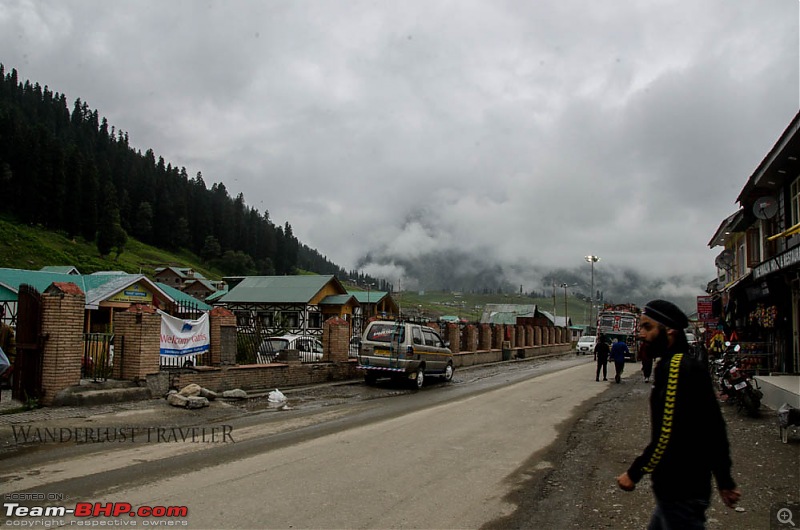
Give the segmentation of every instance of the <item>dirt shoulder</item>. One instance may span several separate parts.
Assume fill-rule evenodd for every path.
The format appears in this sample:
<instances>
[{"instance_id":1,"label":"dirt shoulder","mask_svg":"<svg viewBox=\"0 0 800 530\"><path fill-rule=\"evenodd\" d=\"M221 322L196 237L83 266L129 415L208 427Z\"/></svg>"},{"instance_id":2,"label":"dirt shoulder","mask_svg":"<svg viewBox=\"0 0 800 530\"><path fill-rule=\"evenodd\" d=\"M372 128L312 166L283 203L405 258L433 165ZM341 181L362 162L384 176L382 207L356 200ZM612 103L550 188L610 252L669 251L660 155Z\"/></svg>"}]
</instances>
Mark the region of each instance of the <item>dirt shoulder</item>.
<instances>
[{"instance_id":1,"label":"dirt shoulder","mask_svg":"<svg viewBox=\"0 0 800 530\"><path fill-rule=\"evenodd\" d=\"M625 470L647 444L649 433L648 400L650 388L631 364L622 384L587 382L587 384L607 384L608 388L595 402L584 406L573 423L566 427L559 440L547 454L535 455L517 477L519 486L508 500L520 506L514 514L485 526L492 529L525 528L588 528L641 529L647 527L654 504L648 476L629 494L616 487L616 477ZM770 529L770 511L780 502L800 502L800 430L792 434L787 445L780 441L776 412L763 406L761 416L755 419L738 412L735 407L722 403L721 407L727 424L732 451L734 477L743 493L739 511L728 509L716 495L707 513L707 528Z\"/></svg>"}]
</instances>

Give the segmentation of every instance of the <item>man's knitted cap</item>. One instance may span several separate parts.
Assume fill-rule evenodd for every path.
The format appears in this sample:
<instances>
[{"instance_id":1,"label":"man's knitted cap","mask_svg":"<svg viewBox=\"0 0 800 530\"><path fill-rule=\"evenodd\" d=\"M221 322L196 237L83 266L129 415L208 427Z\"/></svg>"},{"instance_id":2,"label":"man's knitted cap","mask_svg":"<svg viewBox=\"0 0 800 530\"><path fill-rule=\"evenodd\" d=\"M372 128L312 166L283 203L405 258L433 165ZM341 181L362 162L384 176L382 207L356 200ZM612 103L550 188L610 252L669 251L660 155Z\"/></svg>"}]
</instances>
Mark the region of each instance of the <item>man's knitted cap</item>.
<instances>
[{"instance_id":1,"label":"man's knitted cap","mask_svg":"<svg viewBox=\"0 0 800 530\"><path fill-rule=\"evenodd\" d=\"M663 300L652 300L645 305L642 313L652 319L662 324L668 328L682 330L688 326L688 319L681 309L671 302Z\"/></svg>"}]
</instances>

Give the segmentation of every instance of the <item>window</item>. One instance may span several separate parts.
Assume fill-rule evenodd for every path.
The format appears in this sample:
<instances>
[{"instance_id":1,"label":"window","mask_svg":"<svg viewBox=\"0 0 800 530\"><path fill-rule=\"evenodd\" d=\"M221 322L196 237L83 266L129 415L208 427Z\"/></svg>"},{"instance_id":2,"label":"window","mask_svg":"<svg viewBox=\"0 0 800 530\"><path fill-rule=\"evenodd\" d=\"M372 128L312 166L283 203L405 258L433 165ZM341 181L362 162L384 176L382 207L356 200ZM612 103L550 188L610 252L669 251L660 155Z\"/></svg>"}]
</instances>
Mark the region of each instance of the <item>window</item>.
<instances>
[{"instance_id":1,"label":"window","mask_svg":"<svg viewBox=\"0 0 800 530\"><path fill-rule=\"evenodd\" d=\"M760 230L757 228L749 228L746 233L747 264L747 268L753 268L761 263Z\"/></svg>"},{"instance_id":2,"label":"window","mask_svg":"<svg viewBox=\"0 0 800 530\"><path fill-rule=\"evenodd\" d=\"M381 323L379 324L373 324L367 335L367 340L371 341L384 342L388 343L393 341L404 342L404 336L405 326L388 323L385 324Z\"/></svg>"},{"instance_id":3,"label":"window","mask_svg":"<svg viewBox=\"0 0 800 530\"><path fill-rule=\"evenodd\" d=\"M290 328L294 328L298 327L299 321L298 311L285 311L281 313L282 322L285 326Z\"/></svg>"},{"instance_id":4,"label":"window","mask_svg":"<svg viewBox=\"0 0 800 530\"><path fill-rule=\"evenodd\" d=\"M800 178L791 183L790 189L791 215L790 214L791 223L789 223L793 226L800 223Z\"/></svg>"},{"instance_id":5,"label":"window","mask_svg":"<svg viewBox=\"0 0 800 530\"><path fill-rule=\"evenodd\" d=\"M425 344L429 346L439 347L443 347L443 343L441 339L433 330L429 329L422 329L425 337Z\"/></svg>"},{"instance_id":6,"label":"window","mask_svg":"<svg viewBox=\"0 0 800 530\"><path fill-rule=\"evenodd\" d=\"M746 264L746 260L745 247L744 242L740 242L737 249L736 262L737 278L743 276L745 273Z\"/></svg>"},{"instance_id":7,"label":"window","mask_svg":"<svg viewBox=\"0 0 800 530\"><path fill-rule=\"evenodd\" d=\"M237 326L245 327L250 325L250 315L249 311L235 311L237 322Z\"/></svg>"},{"instance_id":8,"label":"window","mask_svg":"<svg viewBox=\"0 0 800 530\"><path fill-rule=\"evenodd\" d=\"M274 320L274 312L270 311L266 311L268 312L263 312L259 313L259 318L263 327L269 328L273 326Z\"/></svg>"},{"instance_id":9,"label":"window","mask_svg":"<svg viewBox=\"0 0 800 530\"><path fill-rule=\"evenodd\" d=\"M421 330L417 327L413 327L415 328L412 328L412 333L413 343L416 344L422 344L423 342Z\"/></svg>"},{"instance_id":10,"label":"window","mask_svg":"<svg viewBox=\"0 0 800 530\"><path fill-rule=\"evenodd\" d=\"M308 317L308 325L309 329L317 329L322 328L322 324L323 320L321 312L309 312Z\"/></svg>"}]
</instances>

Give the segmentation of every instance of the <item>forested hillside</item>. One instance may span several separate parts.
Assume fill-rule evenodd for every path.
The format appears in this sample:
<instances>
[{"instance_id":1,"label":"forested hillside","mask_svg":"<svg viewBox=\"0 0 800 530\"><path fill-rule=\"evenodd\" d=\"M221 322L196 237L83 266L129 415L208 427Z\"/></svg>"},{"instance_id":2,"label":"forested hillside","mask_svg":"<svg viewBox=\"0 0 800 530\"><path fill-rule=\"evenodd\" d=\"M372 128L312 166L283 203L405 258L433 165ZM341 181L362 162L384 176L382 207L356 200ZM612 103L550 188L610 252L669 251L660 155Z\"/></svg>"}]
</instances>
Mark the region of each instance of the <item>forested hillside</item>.
<instances>
[{"instance_id":1,"label":"forested hillside","mask_svg":"<svg viewBox=\"0 0 800 530\"><path fill-rule=\"evenodd\" d=\"M298 241L289 222L277 227L269 218L269 214L247 206L243 194L232 198L222 182L207 186L200 172L190 178L184 167L174 166L150 149L144 153L131 147L127 133L110 124L78 97L70 107L65 95L28 81L21 82L15 69L8 74L0 63L0 212L23 223L37 225L96 243L100 255L123 254L129 236L156 247L173 251L186 249L200 256L210 265L229 274L293 274L298 270L335 275L341 279L359 280L357 272L347 272L316 251ZM384 286L378 279L360 278Z\"/></svg>"}]
</instances>

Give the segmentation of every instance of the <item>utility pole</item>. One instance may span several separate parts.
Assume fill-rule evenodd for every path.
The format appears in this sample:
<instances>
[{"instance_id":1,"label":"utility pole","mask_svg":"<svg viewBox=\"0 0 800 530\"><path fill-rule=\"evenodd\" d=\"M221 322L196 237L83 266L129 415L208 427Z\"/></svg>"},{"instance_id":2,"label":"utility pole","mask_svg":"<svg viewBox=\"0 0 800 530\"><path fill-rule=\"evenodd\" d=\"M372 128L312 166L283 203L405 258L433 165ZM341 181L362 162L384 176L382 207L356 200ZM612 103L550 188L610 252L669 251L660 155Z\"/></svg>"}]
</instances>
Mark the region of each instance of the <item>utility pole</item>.
<instances>
[{"instance_id":1,"label":"utility pole","mask_svg":"<svg viewBox=\"0 0 800 530\"><path fill-rule=\"evenodd\" d=\"M596 323L594 320L594 298L595 294L594 289L594 264L600 260L600 257L593 255L585 256L585 260L590 263L591 267L591 298L590 315L590 319L589 323L590 329L596 327Z\"/></svg>"}]
</instances>

